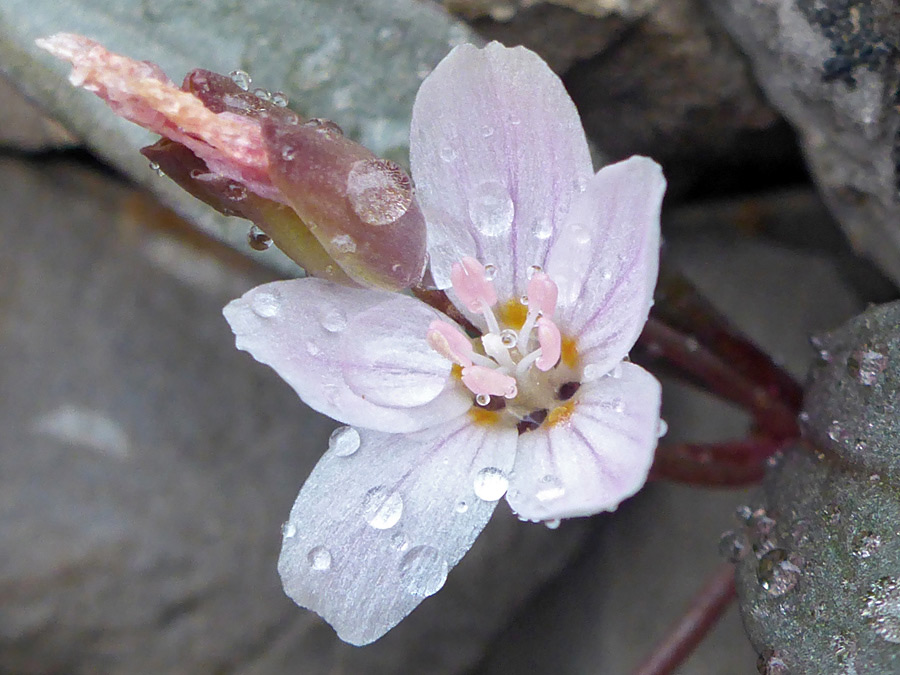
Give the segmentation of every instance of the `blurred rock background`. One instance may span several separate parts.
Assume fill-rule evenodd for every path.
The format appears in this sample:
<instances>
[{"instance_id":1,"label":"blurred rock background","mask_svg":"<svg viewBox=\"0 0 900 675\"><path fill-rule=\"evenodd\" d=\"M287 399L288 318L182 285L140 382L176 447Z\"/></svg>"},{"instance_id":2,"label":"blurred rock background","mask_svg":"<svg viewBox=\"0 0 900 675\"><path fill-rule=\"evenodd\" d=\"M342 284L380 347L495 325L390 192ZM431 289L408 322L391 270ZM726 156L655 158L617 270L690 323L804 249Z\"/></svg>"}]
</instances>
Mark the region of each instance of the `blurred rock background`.
<instances>
[{"instance_id":1,"label":"blurred rock background","mask_svg":"<svg viewBox=\"0 0 900 675\"><path fill-rule=\"evenodd\" d=\"M316 617L283 597L275 570L282 521L334 424L308 410L276 376L236 349L220 312L223 304L257 283L294 272L275 251L253 252L246 245L246 224L220 218L158 177L135 150L152 137L114 118L101 103L65 83L65 68L32 48L33 38L60 30L81 31L131 55L159 62L176 81L190 67L248 70L258 85L286 91L299 112L331 117L377 152L403 160L411 101L421 80L454 43L491 39L535 48L561 74L578 105L599 156L611 160L642 152L662 161L671 184L663 217L669 254L727 316L801 379L813 358L807 336L835 327L870 303L894 299L900 274L900 208L898 204L898 22L896 5L885 1L716 0L445 0L444 7L418 0L163 1L120 4L105 0L81 0L64 9L47 0L6 0L0 10L0 175L4 194L0 222L0 671L13 674L152 673L479 673L627 673L651 647L718 563L717 542L748 493L653 484L613 514L565 523L556 531L517 522L504 506L443 589L384 639L365 649L347 647ZM663 397L670 440L714 440L741 436L748 422L740 411L669 380ZM686 674L755 673L756 660L734 608L680 672Z\"/></svg>"}]
</instances>

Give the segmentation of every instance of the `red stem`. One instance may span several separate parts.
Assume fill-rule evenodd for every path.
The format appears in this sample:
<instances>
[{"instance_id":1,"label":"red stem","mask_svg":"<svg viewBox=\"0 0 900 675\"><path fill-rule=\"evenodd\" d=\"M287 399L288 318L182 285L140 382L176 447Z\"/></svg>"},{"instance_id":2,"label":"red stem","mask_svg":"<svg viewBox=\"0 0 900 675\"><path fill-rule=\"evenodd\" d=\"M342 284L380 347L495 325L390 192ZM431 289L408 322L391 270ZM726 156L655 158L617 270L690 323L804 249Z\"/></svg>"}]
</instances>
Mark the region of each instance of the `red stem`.
<instances>
[{"instance_id":1,"label":"red stem","mask_svg":"<svg viewBox=\"0 0 900 675\"><path fill-rule=\"evenodd\" d=\"M734 573L734 566L728 563L721 566L694 597L686 611L660 642L656 644L650 655L633 671L632 675L669 675L686 660L735 598Z\"/></svg>"},{"instance_id":2,"label":"red stem","mask_svg":"<svg viewBox=\"0 0 900 675\"><path fill-rule=\"evenodd\" d=\"M711 487L739 487L758 483L764 475L765 460L785 445L786 441L764 437L705 444L662 444L658 447L650 476L651 479L665 479L690 484Z\"/></svg>"}]
</instances>

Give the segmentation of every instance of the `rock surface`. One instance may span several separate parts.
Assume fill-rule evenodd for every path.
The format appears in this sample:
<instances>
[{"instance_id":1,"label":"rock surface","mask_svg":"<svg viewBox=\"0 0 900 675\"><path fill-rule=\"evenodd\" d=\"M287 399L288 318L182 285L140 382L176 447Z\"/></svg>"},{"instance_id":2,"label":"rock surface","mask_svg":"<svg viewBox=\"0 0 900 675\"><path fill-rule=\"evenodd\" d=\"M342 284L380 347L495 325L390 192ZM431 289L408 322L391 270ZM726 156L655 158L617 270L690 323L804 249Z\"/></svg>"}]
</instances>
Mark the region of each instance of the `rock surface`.
<instances>
[{"instance_id":1,"label":"rock surface","mask_svg":"<svg viewBox=\"0 0 900 675\"><path fill-rule=\"evenodd\" d=\"M558 571L584 536L583 522L557 532L521 524L502 507L473 550L450 575L445 588L382 640L364 650L347 646L316 616L295 606L283 595L276 571L282 524L304 479L324 449L334 423L308 410L276 375L236 349L220 308L252 285L271 279L271 273L165 216L143 195L72 163L0 159L0 178L7 196L0 219L0 443L0 667L4 673L133 674L227 673L252 674L361 672L390 674L404 672L462 673L481 657L486 644L535 588Z\"/></svg>"},{"instance_id":2,"label":"rock surface","mask_svg":"<svg viewBox=\"0 0 900 675\"><path fill-rule=\"evenodd\" d=\"M895 282L900 280L900 71L900 10L894 1L825 0L817 3L810 0L709 0L708 4L752 60L756 77L770 99L798 130L810 168L826 200L856 249L876 262Z\"/></svg>"}]
</instances>

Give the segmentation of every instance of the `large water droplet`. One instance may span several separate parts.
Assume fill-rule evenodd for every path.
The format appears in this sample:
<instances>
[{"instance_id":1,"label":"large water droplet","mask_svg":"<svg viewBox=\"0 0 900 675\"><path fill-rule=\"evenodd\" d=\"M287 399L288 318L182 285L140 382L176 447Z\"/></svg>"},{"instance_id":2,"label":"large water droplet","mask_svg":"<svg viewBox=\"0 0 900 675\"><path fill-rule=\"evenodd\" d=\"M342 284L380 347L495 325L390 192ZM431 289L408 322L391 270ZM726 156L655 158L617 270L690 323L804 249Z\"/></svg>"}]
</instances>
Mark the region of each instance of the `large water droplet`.
<instances>
[{"instance_id":1,"label":"large water droplet","mask_svg":"<svg viewBox=\"0 0 900 675\"><path fill-rule=\"evenodd\" d=\"M771 597L780 597L795 587L801 576L802 559L795 555L790 555L783 549L777 548L769 551L760 559L757 573L757 577L760 585Z\"/></svg>"},{"instance_id":2,"label":"large water droplet","mask_svg":"<svg viewBox=\"0 0 900 675\"><path fill-rule=\"evenodd\" d=\"M352 427L348 426L343 426L335 429L329 437L328 446L329 451L338 456L345 457L353 455L359 449L361 442L360 436L358 431Z\"/></svg>"},{"instance_id":3,"label":"large water droplet","mask_svg":"<svg viewBox=\"0 0 900 675\"><path fill-rule=\"evenodd\" d=\"M565 495L565 489L559 479L551 475L545 475L540 479L536 498L542 502L547 502L556 500Z\"/></svg>"},{"instance_id":4,"label":"large water droplet","mask_svg":"<svg viewBox=\"0 0 900 675\"><path fill-rule=\"evenodd\" d=\"M340 253L349 254L356 252L357 248L355 240L349 234L342 234L336 236L331 239L331 243Z\"/></svg>"},{"instance_id":5,"label":"large water droplet","mask_svg":"<svg viewBox=\"0 0 900 675\"><path fill-rule=\"evenodd\" d=\"M230 73L231 80L242 90L247 91L249 88L252 81L250 75L246 72L242 70L235 70Z\"/></svg>"},{"instance_id":6,"label":"large water droplet","mask_svg":"<svg viewBox=\"0 0 900 675\"><path fill-rule=\"evenodd\" d=\"M320 133L326 136L334 138L343 135L343 130L338 124L330 120L322 118L311 118L305 122L302 126L307 128L311 128Z\"/></svg>"},{"instance_id":7,"label":"large water droplet","mask_svg":"<svg viewBox=\"0 0 900 675\"><path fill-rule=\"evenodd\" d=\"M880 637L889 642L900 644L900 583L893 577L883 577L874 583L871 587L861 614Z\"/></svg>"},{"instance_id":8,"label":"large water droplet","mask_svg":"<svg viewBox=\"0 0 900 675\"><path fill-rule=\"evenodd\" d=\"M512 225L515 211L513 202L507 188L497 180L487 180L476 186L468 207L468 213L473 224L486 236L498 236L507 232Z\"/></svg>"},{"instance_id":9,"label":"large water droplet","mask_svg":"<svg viewBox=\"0 0 900 675\"><path fill-rule=\"evenodd\" d=\"M271 102L277 106L282 107L287 107L289 102L288 97L284 92L280 91L276 91L271 94Z\"/></svg>"},{"instance_id":10,"label":"large water droplet","mask_svg":"<svg viewBox=\"0 0 900 675\"><path fill-rule=\"evenodd\" d=\"M323 314L321 318L321 325L326 331L334 333L339 332L345 329L347 325L347 319L345 314L337 308L328 308Z\"/></svg>"},{"instance_id":11,"label":"large water droplet","mask_svg":"<svg viewBox=\"0 0 900 675\"><path fill-rule=\"evenodd\" d=\"M718 546L718 551L721 556L730 562L735 563L743 559L747 554L749 550L749 543L746 536L743 532L732 530L728 530L721 535Z\"/></svg>"},{"instance_id":12,"label":"large water droplet","mask_svg":"<svg viewBox=\"0 0 900 675\"><path fill-rule=\"evenodd\" d=\"M418 597L426 597L432 595L442 588L446 580L448 571L448 565L446 560L436 548L426 545L414 547L406 553L401 561L399 568L402 583L407 592Z\"/></svg>"},{"instance_id":13,"label":"large water droplet","mask_svg":"<svg viewBox=\"0 0 900 675\"><path fill-rule=\"evenodd\" d=\"M859 383L865 386L871 386L877 383L879 376L886 368L888 364L888 359L886 355L877 351L866 348L854 351L847 360L847 367L850 374L854 376Z\"/></svg>"},{"instance_id":14,"label":"large water droplet","mask_svg":"<svg viewBox=\"0 0 900 675\"><path fill-rule=\"evenodd\" d=\"M279 304L278 300L273 294L266 292L256 292L251 299L251 310L259 317L268 319L276 316L279 311Z\"/></svg>"},{"instance_id":15,"label":"large water droplet","mask_svg":"<svg viewBox=\"0 0 900 675\"><path fill-rule=\"evenodd\" d=\"M332 556L329 550L322 546L316 546L309 551L307 558L311 569L318 571L326 571L331 568L332 560Z\"/></svg>"},{"instance_id":16,"label":"large water droplet","mask_svg":"<svg viewBox=\"0 0 900 675\"><path fill-rule=\"evenodd\" d=\"M347 183L348 198L354 211L361 220L369 225L382 226L395 222L407 212L412 201L412 192L411 181L401 167L392 161L380 159L364 159L354 163L348 176Z\"/></svg>"},{"instance_id":17,"label":"large water droplet","mask_svg":"<svg viewBox=\"0 0 900 675\"><path fill-rule=\"evenodd\" d=\"M363 503L363 515L367 522L374 528L383 530L392 528L400 519L403 509L403 502L399 493L383 486L370 489L366 494Z\"/></svg>"},{"instance_id":18,"label":"large water droplet","mask_svg":"<svg viewBox=\"0 0 900 675\"><path fill-rule=\"evenodd\" d=\"M506 493L509 484L508 479L502 470L494 467L488 467L479 471L475 477L474 482L474 489L476 496L485 501L494 501L498 500Z\"/></svg>"}]
</instances>

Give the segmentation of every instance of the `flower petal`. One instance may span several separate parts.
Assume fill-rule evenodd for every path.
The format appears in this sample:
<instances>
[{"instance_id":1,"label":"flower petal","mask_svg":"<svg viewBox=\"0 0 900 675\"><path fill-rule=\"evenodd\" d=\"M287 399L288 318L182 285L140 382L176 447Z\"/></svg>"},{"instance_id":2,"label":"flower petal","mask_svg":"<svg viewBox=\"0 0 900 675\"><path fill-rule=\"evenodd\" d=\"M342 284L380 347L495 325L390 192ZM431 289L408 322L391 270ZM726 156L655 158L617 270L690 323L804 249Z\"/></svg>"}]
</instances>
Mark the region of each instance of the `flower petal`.
<instances>
[{"instance_id":1,"label":"flower petal","mask_svg":"<svg viewBox=\"0 0 900 675\"><path fill-rule=\"evenodd\" d=\"M497 267L496 287L502 299L524 294L529 266L542 265L552 237L568 212L573 196L593 173L588 147L577 110L557 77L538 55L522 47L509 49L494 41L482 50L468 44L455 48L422 84L414 104L411 131L411 167L429 227L429 249L434 278L441 287L449 286L450 266L467 254Z\"/></svg>"},{"instance_id":2,"label":"flower petal","mask_svg":"<svg viewBox=\"0 0 900 675\"><path fill-rule=\"evenodd\" d=\"M658 271L660 234L659 229L660 206L665 187L661 169L653 160L642 157L632 158L603 168L591 179L585 192L576 201L550 252L545 269L559 287L559 300L555 320L565 334L576 339L579 355L601 373L606 372L626 355L638 337L648 316Z\"/></svg>"},{"instance_id":3,"label":"flower petal","mask_svg":"<svg viewBox=\"0 0 900 675\"><path fill-rule=\"evenodd\" d=\"M301 490L284 530L284 539L278 567L287 594L300 605L318 613L333 626L342 640L362 646L379 638L413 610L426 597L441 589L448 571L460 560L488 521L502 493L488 501L476 497L474 487L481 471L504 477L511 468L515 452L516 430L474 424L466 414L437 427L408 435L391 435L360 429L360 449L347 457L330 450L320 461Z\"/></svg>"},{"instance_id":4,"label":"flower petal","mask_svg":"<svg viewBox=\"0 0 900 675\"><path fill-rule=\"evenodd\" d=\"M510 505L520 518L541 521L594 514L606 510L614 510L621 501L635 493L644 483L651 465L657 441L660 399L660 384L652 375L638 366L627 362L622 364L620 376L610 375L583 385L571 400L573 405L569 414L563 413L555 424L551 423L553 411L548 419L550 426L524 433L519 439L519 448L507 498Z\"/></svg>"},{"instance_id":5,"label":"flower petal","mask_svg":"<svg viewBox=\"0 0 900 675\"><path fill-rule=\"evenodd\" d=\"M345 423L383 431L401 432L418 430L457 416L472 405L471 394L450 373L451 363L435 352L426 341L428 326L434 320L447 318L413 298L386 292L344 287L323 280L308 278L264 284L230 303L223 311L236 336L237 347L251 353L259 361L271 366L311 408Z\"/></svg>"}]
</instances>

